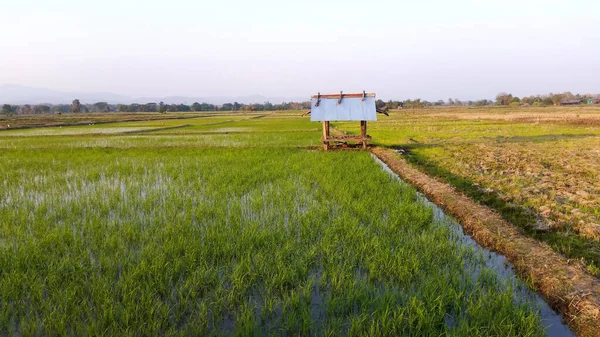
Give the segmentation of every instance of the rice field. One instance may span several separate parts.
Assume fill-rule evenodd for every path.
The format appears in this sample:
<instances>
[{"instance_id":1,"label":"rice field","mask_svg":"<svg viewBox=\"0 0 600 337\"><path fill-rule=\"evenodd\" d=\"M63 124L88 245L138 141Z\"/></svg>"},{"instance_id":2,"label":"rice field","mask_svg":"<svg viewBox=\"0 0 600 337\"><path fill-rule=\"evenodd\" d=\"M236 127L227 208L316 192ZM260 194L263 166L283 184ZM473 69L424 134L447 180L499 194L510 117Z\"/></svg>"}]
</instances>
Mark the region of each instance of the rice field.
<instances>
[{"instance_id":1,"label":"rice field","mask_svg":"<svg viewBox=\"0 0 600 337\"><path fill-rule=\"evenodd\" d=\"M564 326L550 327L539 300L507 269L499 269L490 264L491 255L465 239L458 225L449 223L411 187L382 170L367 151L322 152L314 148L319 145L320 127L301 118L274 115L251 119L222 116L170 121L163 126L158 121L95 125L82 128L87 132L65 133L55 128L45 128L44 136L36 129L0 131L0 335L39 336L160 336L534 336L571 334Z\"/></svg>"}]
</instances>

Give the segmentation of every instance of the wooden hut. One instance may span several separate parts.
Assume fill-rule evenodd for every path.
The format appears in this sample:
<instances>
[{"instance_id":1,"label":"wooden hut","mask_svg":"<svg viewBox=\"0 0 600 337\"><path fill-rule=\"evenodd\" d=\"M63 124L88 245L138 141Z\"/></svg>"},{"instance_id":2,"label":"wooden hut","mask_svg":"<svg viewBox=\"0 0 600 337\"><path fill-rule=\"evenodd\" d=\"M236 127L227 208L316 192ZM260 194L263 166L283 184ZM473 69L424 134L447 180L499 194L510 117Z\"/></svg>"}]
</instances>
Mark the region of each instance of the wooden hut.
<instances>
[{"instance_id":1,"label":"wooden hut","mask_svg":"<svg viewBox=\"0 0 600 337\"><path fill-rule=\"evenodd\" d=\"M367 142L370 138L367 134L367 121L373 121L377 120L376 112L375 93L367 93L363 91L363 93L353 94L342 94L344 93L323 95L319 94L311 96L311 121L318 121L322 122L323 128L322 140L324 150L328 150L332 146L336 144L348 144L348 142L355 142L362 146L363 150L367 148ZM360 135L356 136L339 135L333 136L330 133L330 121L360 121L361 128Z\"/></svg>"},{"instance_id":2,"label":"wooden hut","mask_svg":"<svg viewBox=\"0 0 600 337\"><path fill-rule=\"evenodd\" d=\"M560 103L560 105L577 105L581 103L581 101L576 99L573 99L569 100L562 100Z\"/></svg>"}]
</instances>

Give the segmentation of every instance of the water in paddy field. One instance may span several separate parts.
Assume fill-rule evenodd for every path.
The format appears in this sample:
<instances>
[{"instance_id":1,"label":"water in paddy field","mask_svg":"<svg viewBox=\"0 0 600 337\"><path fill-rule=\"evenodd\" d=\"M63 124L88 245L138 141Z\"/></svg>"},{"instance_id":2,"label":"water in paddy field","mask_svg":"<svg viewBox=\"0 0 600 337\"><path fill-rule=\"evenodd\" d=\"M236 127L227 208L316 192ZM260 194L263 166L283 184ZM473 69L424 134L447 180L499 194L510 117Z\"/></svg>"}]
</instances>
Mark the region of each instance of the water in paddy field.
<instances>
[{"instance_id":1,"label":"water in paddy field","mask_svg":"<svg viewBox=\"0 0 600 337\"><path fill-rule=\"evenodd\" d=\"M457 223L454 219L444 213L444 211L417 191L418 199L433 209L434 217L439 223L449 227L461 243L469 247L473 247L475 254L482 254L485 258L484 266L495 272L501 280L505 280L515 285L514 290L514 296L517 301L528 301L536 306L542 319L542 323L546 330L547 335L552 337L575 336L569 328L563 321L562 317L556 312L534 291L529 289L525 283L518 279L513 269L512 265L503 255L497 254L487 249L482 247L470 236L464 233L461 225ZM371 153L374 160L387 172L399 181L403 180L382 161ZM481 271L481 268L474 266L467 267L472 276L476 278Z\"/></svg>"}]
</instances>

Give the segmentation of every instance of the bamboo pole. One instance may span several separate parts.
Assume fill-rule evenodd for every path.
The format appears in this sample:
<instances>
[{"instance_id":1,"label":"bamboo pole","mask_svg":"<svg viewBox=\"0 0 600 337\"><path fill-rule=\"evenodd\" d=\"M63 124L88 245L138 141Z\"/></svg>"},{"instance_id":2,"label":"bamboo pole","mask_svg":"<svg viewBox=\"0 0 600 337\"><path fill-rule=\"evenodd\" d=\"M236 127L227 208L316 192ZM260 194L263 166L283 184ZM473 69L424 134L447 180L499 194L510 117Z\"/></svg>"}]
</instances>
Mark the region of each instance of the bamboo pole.
<instances>
[{"instance_id":1,"label":"bamboo pole","mask_svg":"<svg viewBox=\"0 0 600 337\"><path fill-rule=\"evenodd\" d=\"M323 126L323 139L322 137L323 144L323 148L326 152L329 148L329 144L330 128L330 122L328 121L324 121L322 122Z\"/></svg>"},{"instance_id":2,"label":"bamboo pole","mask_svg":"<svg viewBox=\"0 0 600 337\"><path fill-rule=\"evenodd\" d=\"M363 120L362 122L361 120L361 136L362 148L365 149L367 148L367 121Z\"/></svg>"}]
</instances>

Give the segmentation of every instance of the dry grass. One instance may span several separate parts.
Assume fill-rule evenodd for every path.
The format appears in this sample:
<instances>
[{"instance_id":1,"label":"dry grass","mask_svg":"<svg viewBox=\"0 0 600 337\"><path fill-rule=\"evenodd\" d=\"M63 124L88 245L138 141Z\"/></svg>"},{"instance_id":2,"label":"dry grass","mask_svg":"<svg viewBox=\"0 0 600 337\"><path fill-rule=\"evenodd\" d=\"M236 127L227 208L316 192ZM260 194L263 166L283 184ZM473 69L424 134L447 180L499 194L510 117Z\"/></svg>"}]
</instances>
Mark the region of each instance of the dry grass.
<instances>
[{"instance_id":1,"label":"dry grass","mask_svg":"<svg viewBox=\"0 0 600 337\"><path fill-rule=\"evenodd\" d=\"M416 116L438 118L445 118L465 120L499 120L521 122L546 122L550 121L565 122L580 122L580 121L596 123L600 122L600 105L582 106L568 107L559 106L557 107L448 107L428 109L412 109L395 111Z\"/></svg>"},{"instance_id":2,"label":"dry grass","mask_svg":"<svg viewBox=\"0 0 600 337\"><path fill-rule=\"evenodd\" d=\"M567 140L555 142L550 146L545 143L520 143L476 144L468 146L449 146L443 155L433 155L432 159L440 165L446 167L454 174L472 178L476 183L498 192L504 198L536 210L544 224L551 228L558 230L572 229L591 239L600 240L600 137L592 137L584 139Z\"/></svg>"}]
</instances>

